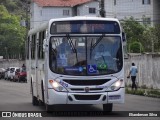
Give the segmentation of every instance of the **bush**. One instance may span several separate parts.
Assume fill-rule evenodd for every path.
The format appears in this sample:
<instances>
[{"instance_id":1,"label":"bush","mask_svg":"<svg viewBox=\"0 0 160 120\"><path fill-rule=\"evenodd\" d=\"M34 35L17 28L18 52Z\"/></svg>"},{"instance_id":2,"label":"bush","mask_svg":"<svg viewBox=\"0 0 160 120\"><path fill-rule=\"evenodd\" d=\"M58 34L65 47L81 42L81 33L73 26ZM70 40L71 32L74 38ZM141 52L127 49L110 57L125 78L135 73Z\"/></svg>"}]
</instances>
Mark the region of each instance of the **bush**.
<instances>
[{"instance_id":1,"label":"bush","mask_svg":"<svg viewBox=\"0 0 160 120\"><path fill-rule=\"evenodd\" d=\"M149 93L147 94L152 95L160 95L160 91L154 90L152 90L147 92Z\"/></svg>"},{"instance_id":2,"label":"bush","mask_svg":"<svg viewBox=\"0 0 160 120\"><path fill-rule=\"evenodd\" d=\"M133 90L128 88L126 88L126 93L129 94L139 95L144 96L153 97L160 98L160 91L156 90L142 89ZM144 88L146 87L145 85Z\"/></svg>"},{"instance_id":3,"label":"bush","mask_svg":"<svg viewBox=\"0 0 160 120\"><path fill-rule=\"evenodd\" d=\"M142 95L143 96L145 92L145 90L143 90L139 89L141 90L136 90L135 93L137 95Z\"/></svg>"},{"instance_id":4,"label":"bush","mask_svg":"<svg viewBox=\"0 0 160 120\"><path fill-rule=\"evenodd\" d=\"M140 53L144 52L144 49L141 43L140 42L136 42L136 41L132 43L131 42L130 48L131 52L136 53Z\"/></svg>"}]
</instances>

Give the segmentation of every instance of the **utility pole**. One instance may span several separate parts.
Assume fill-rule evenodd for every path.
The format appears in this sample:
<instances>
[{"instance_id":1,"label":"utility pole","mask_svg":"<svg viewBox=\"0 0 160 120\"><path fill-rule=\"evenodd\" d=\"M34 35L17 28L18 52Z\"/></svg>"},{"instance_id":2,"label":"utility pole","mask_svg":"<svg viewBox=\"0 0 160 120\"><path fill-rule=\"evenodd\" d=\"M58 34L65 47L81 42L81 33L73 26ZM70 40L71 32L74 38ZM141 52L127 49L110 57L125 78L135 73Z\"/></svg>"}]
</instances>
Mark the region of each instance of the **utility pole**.
<instances>
[{"instance_id":1,"label":"utility pole","mask_svg":"<svg viewBox=\"0 0 160 120\"><path fill-rule=\"evenodd\" d=\"M30 28L29 22L29 18L30 6L30 0L27 0L26 5L27 5L26 9L27 7L26 12L26 34L25 47L25 60L27 57L27 50L28 44L27 46L28 42L27 43L28 39L28 32Z\"/></svg>"},{"instance_id":2,"label":"utility pole","mask_svg":"<svg viewBox=\"0 0 160 120\"><path fill-rule=\"evenodd\" d=\"M105 4L104 0L100 0L100 13L101 17L106 17Z\"/></svg>"},{"instance_id":3,"label":"utility pole","mask_svg":"<svg viewBox=\"0 0 160 120\"><path fill-rule=\"evenodd\" d=\"M25 43L25 47L24 45L25 49L25 56L21 56L26 59L27 53L26 49L27 51L27 42L28 36L28 32L30 28L29 27L29 18L30 6L31 0L21 0L21 3L24 9L26 14L25 15L25 20L23 20L23 25L22 26L26 27L26 33L25 40L26 38ZM22 22L22 21L21 20L21 22Z\"/></svg>"}]
</instances>

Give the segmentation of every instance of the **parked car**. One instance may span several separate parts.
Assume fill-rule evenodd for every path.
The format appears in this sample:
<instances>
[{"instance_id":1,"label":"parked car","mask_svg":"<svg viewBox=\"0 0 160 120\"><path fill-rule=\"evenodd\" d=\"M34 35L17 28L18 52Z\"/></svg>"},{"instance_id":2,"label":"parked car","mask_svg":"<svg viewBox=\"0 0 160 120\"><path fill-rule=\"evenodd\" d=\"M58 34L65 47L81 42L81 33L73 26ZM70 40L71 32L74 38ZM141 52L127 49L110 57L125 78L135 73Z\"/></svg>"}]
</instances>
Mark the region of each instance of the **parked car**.
<instances>
[{"instance_id":1,"label":"parked car","mask_svg":"<svg viewBox=\"0 0 160 120\"><path fill-rule=\"evenodd\" d=\"M4 68L0 68L0 79L3 79L5 76L5 69Z\"/></svg>"},{"instance_id":2,"label":"parked car","mask_svg":"<svg viewBox=\"0 0 160 120\"><path fill-rule=\"evenodd\" d=\"M19 82L24 81L22 82L27 82L27 76L26 69L24 68L20 68L19 70L18 68L14 77L14 81L18 81Z\"/></svg>"},{"instance_id":3,"label":"parked car","mask_svg":"<svg viewBox=\"0 0 160 120\"><path fill-rule=\"evenodd\" d=\"M19 67L10 67L8 68L7 69L5 75L5 79L9 80L13 80L15 76L16 71L21 68Z\"/></svg>"}]
</instances>

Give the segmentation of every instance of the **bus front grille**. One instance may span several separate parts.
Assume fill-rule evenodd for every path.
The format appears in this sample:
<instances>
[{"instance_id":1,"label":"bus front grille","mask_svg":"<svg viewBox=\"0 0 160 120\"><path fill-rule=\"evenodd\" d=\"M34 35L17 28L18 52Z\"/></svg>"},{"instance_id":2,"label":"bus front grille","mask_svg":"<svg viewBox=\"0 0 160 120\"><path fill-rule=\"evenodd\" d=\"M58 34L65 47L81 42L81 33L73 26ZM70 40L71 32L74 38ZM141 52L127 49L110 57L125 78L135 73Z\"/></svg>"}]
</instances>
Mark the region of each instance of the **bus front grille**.
<instances>
[{"instance_id":1,"label":"bus front grille","mask_svg":"<svg viewBox=\"0 0 160 120\"><path fill-rule=\"evenodd\" d=\"M99 99L101 95L74 95L75 99L78 100L98 100Z\"/></svg>"},{"instance_id":2,"label":"bus front grille","mask_svg":"<svg viewBox=\"0 0 160 120\"><path fill-rule=\"evenodd\" d=\"M69 90L76 91L81 91L85 92L83 88L72 88ZM90 91L96 91L103 90L103 88L90 88Z\"/></svg>"},{"instance_id":3,"label":"bus front grille","mask_svg":"<svg viewBox=\"0 0 160 120\"><path fill-rule=\"evenodd\" d=\"M69 84L71 85L80 86L93 85L102 85L111 80L112 79L103 79L89 80L71 80L66 79L62 80Z\"/></svg>"}]
</instances>

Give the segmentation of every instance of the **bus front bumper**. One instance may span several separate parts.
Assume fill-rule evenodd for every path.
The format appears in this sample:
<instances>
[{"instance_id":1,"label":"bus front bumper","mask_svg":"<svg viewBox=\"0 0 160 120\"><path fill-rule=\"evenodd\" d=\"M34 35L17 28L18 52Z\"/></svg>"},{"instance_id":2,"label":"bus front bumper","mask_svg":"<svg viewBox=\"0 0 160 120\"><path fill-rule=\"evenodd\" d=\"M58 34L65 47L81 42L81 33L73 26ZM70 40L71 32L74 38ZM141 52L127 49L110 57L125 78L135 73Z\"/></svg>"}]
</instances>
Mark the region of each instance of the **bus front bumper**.
<instances>
[{"instance_id":1,"label":"bus front bumper","mask_svg":"<svg viewBox=\"0 0 160 120\"><path fill-rule=\"evenodd\" d=\"M107 92L91 93L75 93L59 92L55 91L52 89L48 89L48 103L47 103L48 105L65 104L98 104L115 103L124 103L125 97L125 88L121 88L117 91L111 92Z\"/></svg>"}]
</instances>

